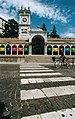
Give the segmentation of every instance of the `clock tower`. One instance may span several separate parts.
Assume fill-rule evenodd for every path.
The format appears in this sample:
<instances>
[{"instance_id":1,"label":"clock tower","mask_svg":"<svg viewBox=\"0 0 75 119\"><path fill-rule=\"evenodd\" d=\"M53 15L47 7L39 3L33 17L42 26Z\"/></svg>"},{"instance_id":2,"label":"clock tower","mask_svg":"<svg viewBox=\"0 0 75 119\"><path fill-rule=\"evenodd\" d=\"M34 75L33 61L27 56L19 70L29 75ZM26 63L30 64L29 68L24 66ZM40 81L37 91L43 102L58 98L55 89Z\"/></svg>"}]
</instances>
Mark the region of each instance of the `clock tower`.
<instances>
[{"instance_id":1,"label":"clock tower","mask_svg":"<svg viewBox=\"0 0 75 119\"><path fill-rule=\"evenodd\" d=\"M31 12L29 6L27 10L26 7L24 10L22 6L19 12L20 19L19 28L19 38L24 39L28 40L26 39L28 39L28 35L30 30L30 26Z\"/></svg>"}]
</instances>

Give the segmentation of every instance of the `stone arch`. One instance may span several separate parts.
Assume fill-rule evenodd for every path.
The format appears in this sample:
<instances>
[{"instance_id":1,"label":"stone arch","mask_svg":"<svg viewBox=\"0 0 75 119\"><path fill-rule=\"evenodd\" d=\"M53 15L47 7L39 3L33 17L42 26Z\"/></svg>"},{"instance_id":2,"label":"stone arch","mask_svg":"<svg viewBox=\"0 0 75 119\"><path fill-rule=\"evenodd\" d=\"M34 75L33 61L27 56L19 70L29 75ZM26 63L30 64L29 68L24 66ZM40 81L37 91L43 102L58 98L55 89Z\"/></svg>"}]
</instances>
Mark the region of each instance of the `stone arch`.
<instances>
[{"instance_id":1,"label":"stone arch","mask_svg":"<svg viewBox=\"0 0 75 119\"><path fill-rule=\"evenodd\" d=\"M28 45L24 45L24 55L28 55L29 53L29 46Z\"/></svg>"},{"instance_id":2,"label":"stone arch","mask_svg":"<svg viewBox=\"0 0 75 119\"><path fill-rule=\"evenodd\" d=\"M71 46L67 45L65 47L65 55L70 55L70 47Z\"/></svg>"},{"instance_id":3,"label":"stone arch","mask_svg":"<svg viewBox=\"0 0 75 119\"><path fill-rule=\"evenodd\" d=\"M59 47L59 55L61 55L61 49L64 53L64 47L65 46L61 45Z\"/></svg>"},{"instance_id":4,"label":"stone arch","mask_svg":"<svg viewBox=\"0 0 75 119\"><path fill-rule=\"evenodd\" d=\"M32 40L32 55L44 55L44 39L41 35L37 35L33 37Z\"/></svg>"},{"instance_id":5,"label":"stone arch","mask_svg":"<svg viewBox=\"0 0 75 119\"><path fill-rule=\"evenodd\" d=\"M0 45L0 54L5 55L5 45Z\"/></svg>"},{"instance_id":6,"label":"stone arch","mask_svg":"<svg viewBox=\"0 0 75 119\"><path fill-rule=\"evenodd\" d=\"M75 46L73 46L75 45L71 46L71 55L75 55Z\"/></svg>"},{"instance_id":7,"label":"stone arch","mask_svg":"<svg viewBox=\"0 0 75 119\"><path fill-rule=\"evenodd\" d=\"M48 55L52 55L52 46L50 45L48 46L47 47L47 53Z\"/></svg>"},{"instance_id":8,"label":"stone arch","mask_svg":"<svg viewBox=\"0 0 75 119\"><path fill-rule=\"evenodd\" d=\"M55 45L53 47L53 55L58 55L58 47L59 46Z\"/></svg>"},{"instance_id":9,"label":"stone arch","mask_svg":"<svg viewBox=\"0 0 75 119\"><path fill-rule=\"evenodd\" d=\"M22 45L18 45L18 55L23 55L23 46Z\"/></svg>"},{"instance_id":10,"label":"stone arch","mask_svg":"<svg viewBox=\"0 0 75 119\"><path fill-rule=\"evenodd\" d=\"M17 55L17 47L18 46L14 45L12 47L12 55Z\"/></svg>"},{"instance_id":11,"label":"stone arch","mask_svg":"<svg viewBox=\"0 0 75 119\"><path fill-rule=\"evenodd\" d=\"M11 55L11 47L8 43L8 45L6 45L6 55Z\"/></svg>"}]
</instances>

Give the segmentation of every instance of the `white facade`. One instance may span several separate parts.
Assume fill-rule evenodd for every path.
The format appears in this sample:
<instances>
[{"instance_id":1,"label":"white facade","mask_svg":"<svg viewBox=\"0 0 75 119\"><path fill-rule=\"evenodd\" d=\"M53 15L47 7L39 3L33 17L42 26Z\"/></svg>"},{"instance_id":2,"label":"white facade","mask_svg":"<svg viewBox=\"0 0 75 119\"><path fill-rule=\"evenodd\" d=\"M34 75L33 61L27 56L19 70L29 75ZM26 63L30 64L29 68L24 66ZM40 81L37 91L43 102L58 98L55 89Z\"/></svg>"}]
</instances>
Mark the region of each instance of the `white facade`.
<instances>
[{"instance_id":1,"label":"white facade","mask_svg":"<svg viewBox=\"0 0 75 119\"><path fill-rule=\"evenodd\" d=\"M30 20L31 12L29 8L27 9L29 10L21 8L20 12L19 10L20 17L19 30L19 38L22 39L26 39L26 41L29 37L30 25Z\"/></svg>"},{"instance_id":2,"label":"white facade","mask_svg":"<svg viewBox=\"0 0 75 119\"><path fill-rule=\"evenodd\" d=\"M6 21L2 18L0 16L0 33L3 33L3 31L5 28L5 23Z\"/></svg>"},{"instance_id":3,"label":"white facade","mask_svg":"<svg viewBox=\"0 0 75 119\"><path fill-rule=\"evenodd\" d=\"M19 30L19 39L24 39L29 41L29 54L36 54L37 51L38 53L41 49L42 46L43 52L42 50L41 54L47 54L47 49L46 51L47 48L45 44L46 44L47 40L47 31L45 31L40 28L35 29L31 29L31 13L30 8L26 9L21 8L20 12L18 13L20 13L20 17ZM35 45L34 47L33 44L36 44L36 47L35 49ZM41 43L41 47L40 45ZM34 50L36 49L36 51ZM33 40L34 39L36 40Z\"/></svg>"},{"instance_id":4,"label":"white facade","mask_svg":"<svg viewBox=\"0 0 75 119\"><path fill-rule=\"evenodd\" d=\"M20 12L18 13L20 13L20 17L19 30L19 39L24 39L28 40L29 38L29 42L32 42L32 38L37 35L39 35L43 37L46 43L47 41L47 32L42 30L42 29L39 28L35 29L31 29L31 12L29 8L27 9L29 10L21 8Z\"/></svg>"}]
</instances>

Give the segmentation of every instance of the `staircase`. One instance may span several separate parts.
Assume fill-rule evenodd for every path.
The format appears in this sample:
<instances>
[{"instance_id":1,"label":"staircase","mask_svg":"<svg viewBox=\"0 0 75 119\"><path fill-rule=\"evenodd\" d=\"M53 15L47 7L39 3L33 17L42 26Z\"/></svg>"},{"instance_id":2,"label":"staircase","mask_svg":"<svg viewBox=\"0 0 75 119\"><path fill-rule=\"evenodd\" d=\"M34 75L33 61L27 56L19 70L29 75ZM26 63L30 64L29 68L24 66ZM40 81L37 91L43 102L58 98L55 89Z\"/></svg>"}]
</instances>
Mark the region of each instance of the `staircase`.
<instances>
[{"instance_id":1,"label":"staircase","mask_svg":"<svg viewBox=\"0 0 75 119\"><path fill-rule=\"evenodd\" d=\"M22 58L18 58L17 62L25 62L36 63L34 62L41 63L48 63L52 62L52 60L50 56L40 55L33 55L29 56L25 56Z\"/></svg>"}]
</instances>

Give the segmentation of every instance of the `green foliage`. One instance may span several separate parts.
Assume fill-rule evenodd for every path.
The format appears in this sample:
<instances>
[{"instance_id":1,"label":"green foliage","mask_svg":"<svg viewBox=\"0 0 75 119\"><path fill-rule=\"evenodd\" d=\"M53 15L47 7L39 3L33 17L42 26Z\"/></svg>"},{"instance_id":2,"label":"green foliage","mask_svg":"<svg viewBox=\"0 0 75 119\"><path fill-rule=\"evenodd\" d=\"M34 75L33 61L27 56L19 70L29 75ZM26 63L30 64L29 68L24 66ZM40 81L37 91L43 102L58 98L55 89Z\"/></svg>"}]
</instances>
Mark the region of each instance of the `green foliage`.
<instances>
[{"instance_id":1,"label":"green foliage","mask_svg":"<svg viewBox=\"0 0 75 119\"><path fill-rule=\"evenodd\" d=\"M50 35L51 38L60 38L60 37L57 33L55 25L54 24L53 29Z\"/></svg>"},{"instance_id":2,"label":"green foliage","mask_svg":"<svg viewBox=\"0 0 75 119\"><path fill-rule=\"evenodd\" d=\"M48 31L45 23L43 23L41 29L45 31L47 31L47 37L49 37L49 32Z\"/></svg>"},{"instance_id":3,"label":"green foliage","mask_svg":"<svg viewBox=\"0 0 75 119\"><path fill-rule=\"evenodd\" d=\"M13 19L12 19L8 20L8 21L5 25L5 30L3 32L3 36L9 38L9 37L13 38L18 37L18 23Z\"/></svg>"},{"instance_id":4,"label":"green foliage","mask_svg":"<svg viewBox=\"0 0 75 119\"><path fill-rule=\"evenodd\" d=\"M51 33L51 35L48 31L45 23L43 23L41 29L45 31L47 31L47 37L52 38L60 38L60 37L57 33L55 25L54 24L53 29Z\"/></svg>"},{"instance_id":5,"label":"green foliage","mask_svg":"<svg viewBox=\"0 0 75 119\"><path fill-rule=\"evenodd\" d=\"M43 23L41 29L45 31L47 31L47 29L45 23Z\"/></svg>"},{"instance_id":6,"label":"green foliage","mask_svg":"<svg viewBox=\"0 0 75 119\"><path fill-rule=\"evenodd\" d=\"M1 32L0 34L0 38L3 38L3 34Z\"/></svg>"},{"instance_id":7,"label":"green foliage","mask_svg":"<svg viewBox=\"0 0 75 119\"><path fill-rule=\"evenodd\" d=\"M47 33L47 37L50 37L50 35L48 31Z\"/></svg>"}]
</instances>

